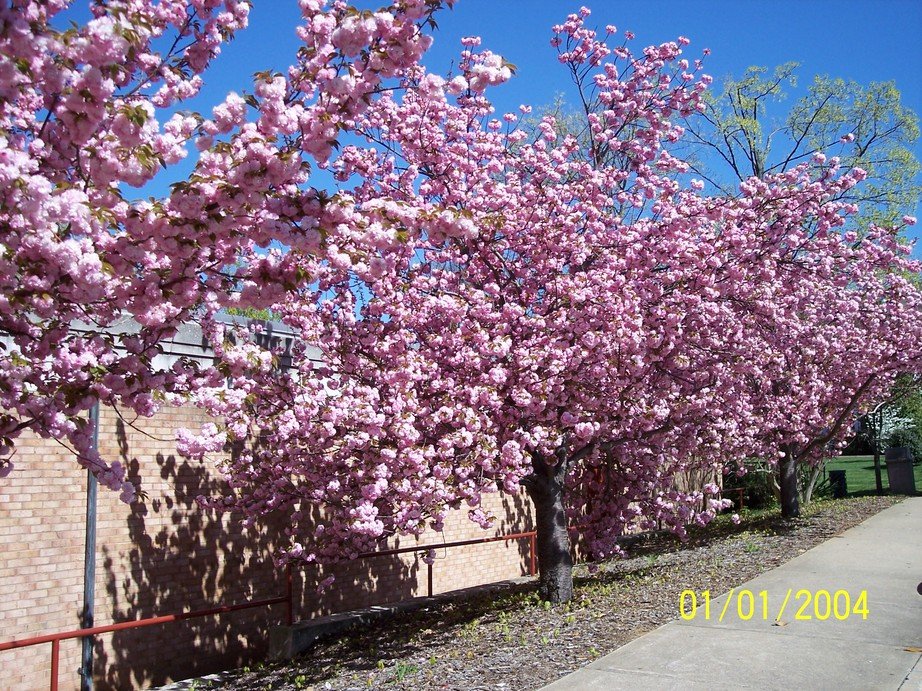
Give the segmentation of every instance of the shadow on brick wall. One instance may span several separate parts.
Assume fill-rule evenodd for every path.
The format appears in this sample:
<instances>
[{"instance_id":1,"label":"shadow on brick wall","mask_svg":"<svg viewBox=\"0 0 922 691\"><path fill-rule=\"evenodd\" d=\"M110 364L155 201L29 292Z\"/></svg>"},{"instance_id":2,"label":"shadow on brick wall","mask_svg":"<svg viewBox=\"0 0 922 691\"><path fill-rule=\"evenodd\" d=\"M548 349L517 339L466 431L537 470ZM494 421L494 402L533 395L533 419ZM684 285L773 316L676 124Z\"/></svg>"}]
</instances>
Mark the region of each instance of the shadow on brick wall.
<instances>
[{"instance_id":1,"label":"shadow on brick wall","mask_svg":"<svg viewBox=\"0 0 922 691\"><path fill-rule=\"evenodd\" d=\"M115 421L118 450L133 482L148 497L131 505L127 520L100 541L99 570L105 581L103 592L97 584L97 622L107 610L113 622L126 621L282 596L287 591L283 569L274 567L271 557L282 522L255 530L245 529L239 516L201 509L195 497L218 493L222 482L207 465L156 452L147 461L142 453L131 454L140 432L128 430L121 419ZM279 605L112 633L96 638L93 672L99 688L119 689L163 684L173 680L208 674L262 659L267 649L268 627L285 622L286 605ZM320 569L310 568L293 571L295 619L400 600L425 592L425 567L411 554L407 560L385 557ZM321 595L316 587L329 573L336 573L336 582Z\"/></svg>"},{"instance_id":2,"label":"shadow on brick wall","mask_svg":"<svg viewBox=\"0 0 922 691\"><path fill-rule=\"evenodd\" d=\"M533 518L531 501L522 492L512 495L503 493L504 516L495 525L498 534L507 534L533 531L535 527ZM514 547L518 550L520 565L523 574L529 573L531 558L530 540L524 539L519 539L512 542L506 543L507 547Z\"/></svg>"}]
</instances>

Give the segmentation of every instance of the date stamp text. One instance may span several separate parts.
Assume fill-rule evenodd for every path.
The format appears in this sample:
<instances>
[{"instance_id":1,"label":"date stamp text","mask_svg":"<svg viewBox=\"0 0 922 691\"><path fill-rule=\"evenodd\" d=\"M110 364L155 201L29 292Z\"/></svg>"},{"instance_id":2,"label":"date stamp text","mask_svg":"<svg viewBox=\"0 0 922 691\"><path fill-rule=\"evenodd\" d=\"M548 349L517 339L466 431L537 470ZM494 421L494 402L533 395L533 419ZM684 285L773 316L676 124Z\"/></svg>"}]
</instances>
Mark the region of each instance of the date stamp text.
<instances>
[{"instance_id":1,"label":"date stamp text","mask_svg":"<svg viewBox=\"0 0 922 691\"><path fill-rule=\"evenodd\" d=\"M679 598L679 614L684 621L702 619L709 621L715 618L721 623L728 615L744 621L754 619L768 621L783 622L785 614L795 621L817 620L822 621L833 619L842 621L856 616L866 621L869 613L866 589L853 594L843 589L832 591L824 589L814 591L806 589L788 589L784 596L773 599L766 590L756 591L732 588L721 606L714 604L709 590L698 591L687 589L682 592Z\"/></svg>"}]
</instances>

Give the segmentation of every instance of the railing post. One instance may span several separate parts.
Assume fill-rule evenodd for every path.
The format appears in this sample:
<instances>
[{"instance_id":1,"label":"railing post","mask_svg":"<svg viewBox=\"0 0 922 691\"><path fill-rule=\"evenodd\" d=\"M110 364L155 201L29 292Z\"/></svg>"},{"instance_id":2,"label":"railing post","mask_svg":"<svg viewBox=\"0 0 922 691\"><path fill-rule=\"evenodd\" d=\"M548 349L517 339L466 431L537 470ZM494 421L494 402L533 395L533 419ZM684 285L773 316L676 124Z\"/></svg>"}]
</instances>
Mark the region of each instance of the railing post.
<instances>
[{"instance_id":1,"label":"railing post","mask_svg":"<svg viewBox=\"0 0 922 691\"><path fill-rule=\"evenodd\" d=\"M289 562L286 567L286 604L287 610L286 614L287 626L293 626L294 613L293 610L294 606L293 601L293 582L292 567Z\"/></svg>"},{"instance_id":2,"label":"railing post","mask_svg":"<svg viewBox=\"0 0 922 691\"><path fill-rule=\"evenodd\" d=\"M537 574L536 556L536 533L532 532L529 536L529 549L530 553L529 570L529 575L534 576Z\"/></svg>"},{"instance_id":3,"label":"railing post","mask_svg":"<svg viewBox=\"0 0 922 691\"><path fill-rule=\"evenodd\" d=\"M51 672L50 687L51 691L57 691L58 687L59 665L59 655L60 641L56 639L51 642L52 647L51 660Z\"/></svg>"},{"instance_id":4,"label":"railing post","mask_svg":"<svg viewBox=\"0 0 922 691\"><path fill-rule=\"evenodd\" d=\"M427 563L427 587L428 597L432 598L433 594L433 563Z\"/></svg>"}]
</instances>

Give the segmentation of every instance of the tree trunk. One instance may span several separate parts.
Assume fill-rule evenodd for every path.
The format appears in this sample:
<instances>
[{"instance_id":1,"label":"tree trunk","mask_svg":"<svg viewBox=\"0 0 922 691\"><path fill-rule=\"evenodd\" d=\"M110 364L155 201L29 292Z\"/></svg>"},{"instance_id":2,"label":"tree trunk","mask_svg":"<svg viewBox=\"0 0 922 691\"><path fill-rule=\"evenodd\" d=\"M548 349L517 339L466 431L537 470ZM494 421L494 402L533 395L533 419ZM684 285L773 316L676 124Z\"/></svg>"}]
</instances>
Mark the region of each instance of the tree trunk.
<instances>
[{"instance_id":1,"label":"tree trunk","mask_svg":"<svg viewBox=\"0 0 922 691\"><path fill-rule=\"evenodd\" d=\"M564 483L566 472L564 468L535 460L535 471L521 482L526 488L535 508L537 555L540 593L543 598L555 604L567 602L572 598L573 590L572 561L564 501Z\"/></svg>"},{"instance_id":2,"label":"tree trunk","mask_svg":"<svg viewBox=\"0 0 922 691\"><path fill-rule=\"evenodd\" d=\"M875 482L877 495L882 496L883 493L881 460L880 447L875 445L874 454L874 460Z\"/></svg>"},{"instance_id":3,"label":"tree trunk","mask_svg":"<svg viewBox=\"0 0 922 691\"><path fill-rule=\"evenodd\" d=\"M781 514L783 518L793 518L799 516L800 512L799 508L797 480L797 467L796 458L790 448L785 448L784 455L780 469Z\"/></svg>"},{"instance_id":4,"label":"tree trunk","mask_svg":"<svg viewBox=\"0 0 922 691\"><path fill-rule=\"evenodd\" d=\"M873 424L874 469L875 473L875 478L876 492L879 496L883 495L883 491L881 465L881 443L880 434L882 430L883 420L883 409L881 408L876 414L877 418Z\"/></svg>"},{"instance_id":5,"label":"tree trunk","mask_svg":"<svg viewBox=\"0 0 922 691\"><path fill-rule=\"evenodd\" d=\"M803 493L803 504L806 506L811 502L813 493L821 475L824 473L825 461L824 461L811 469L809 479Z\"/></svg>"}]
</instances>

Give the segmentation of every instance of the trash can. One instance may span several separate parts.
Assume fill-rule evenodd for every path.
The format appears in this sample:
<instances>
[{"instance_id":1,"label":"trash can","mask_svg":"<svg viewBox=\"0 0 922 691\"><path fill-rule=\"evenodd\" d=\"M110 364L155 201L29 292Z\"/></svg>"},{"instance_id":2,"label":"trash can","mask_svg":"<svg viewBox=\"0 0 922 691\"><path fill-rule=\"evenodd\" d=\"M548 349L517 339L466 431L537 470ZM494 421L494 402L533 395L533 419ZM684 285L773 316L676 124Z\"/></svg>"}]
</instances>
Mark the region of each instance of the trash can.
<instances>
[{"instance_id":1,"label":"trash can","mask_svg":"<svg viewBox=\"0 0 922 691\"><path fill-rule=\"evenodd\" d=\"M833 498L836 499L841 499L847 497L847 491L846 470L830 470L828 474Z\"/></svg>"},{"instance_id":2,"label":"trash can","mask_svg":"<svg viewBox=\"0 0 922 691\"><path fill-rule=\"evenodd\" d=\"M886 450L885 455L889 487L892 494L901 494L912 495L916 493L913 463L913 456L909 447L894 447Z\"/></svg>"}]
</instances>

